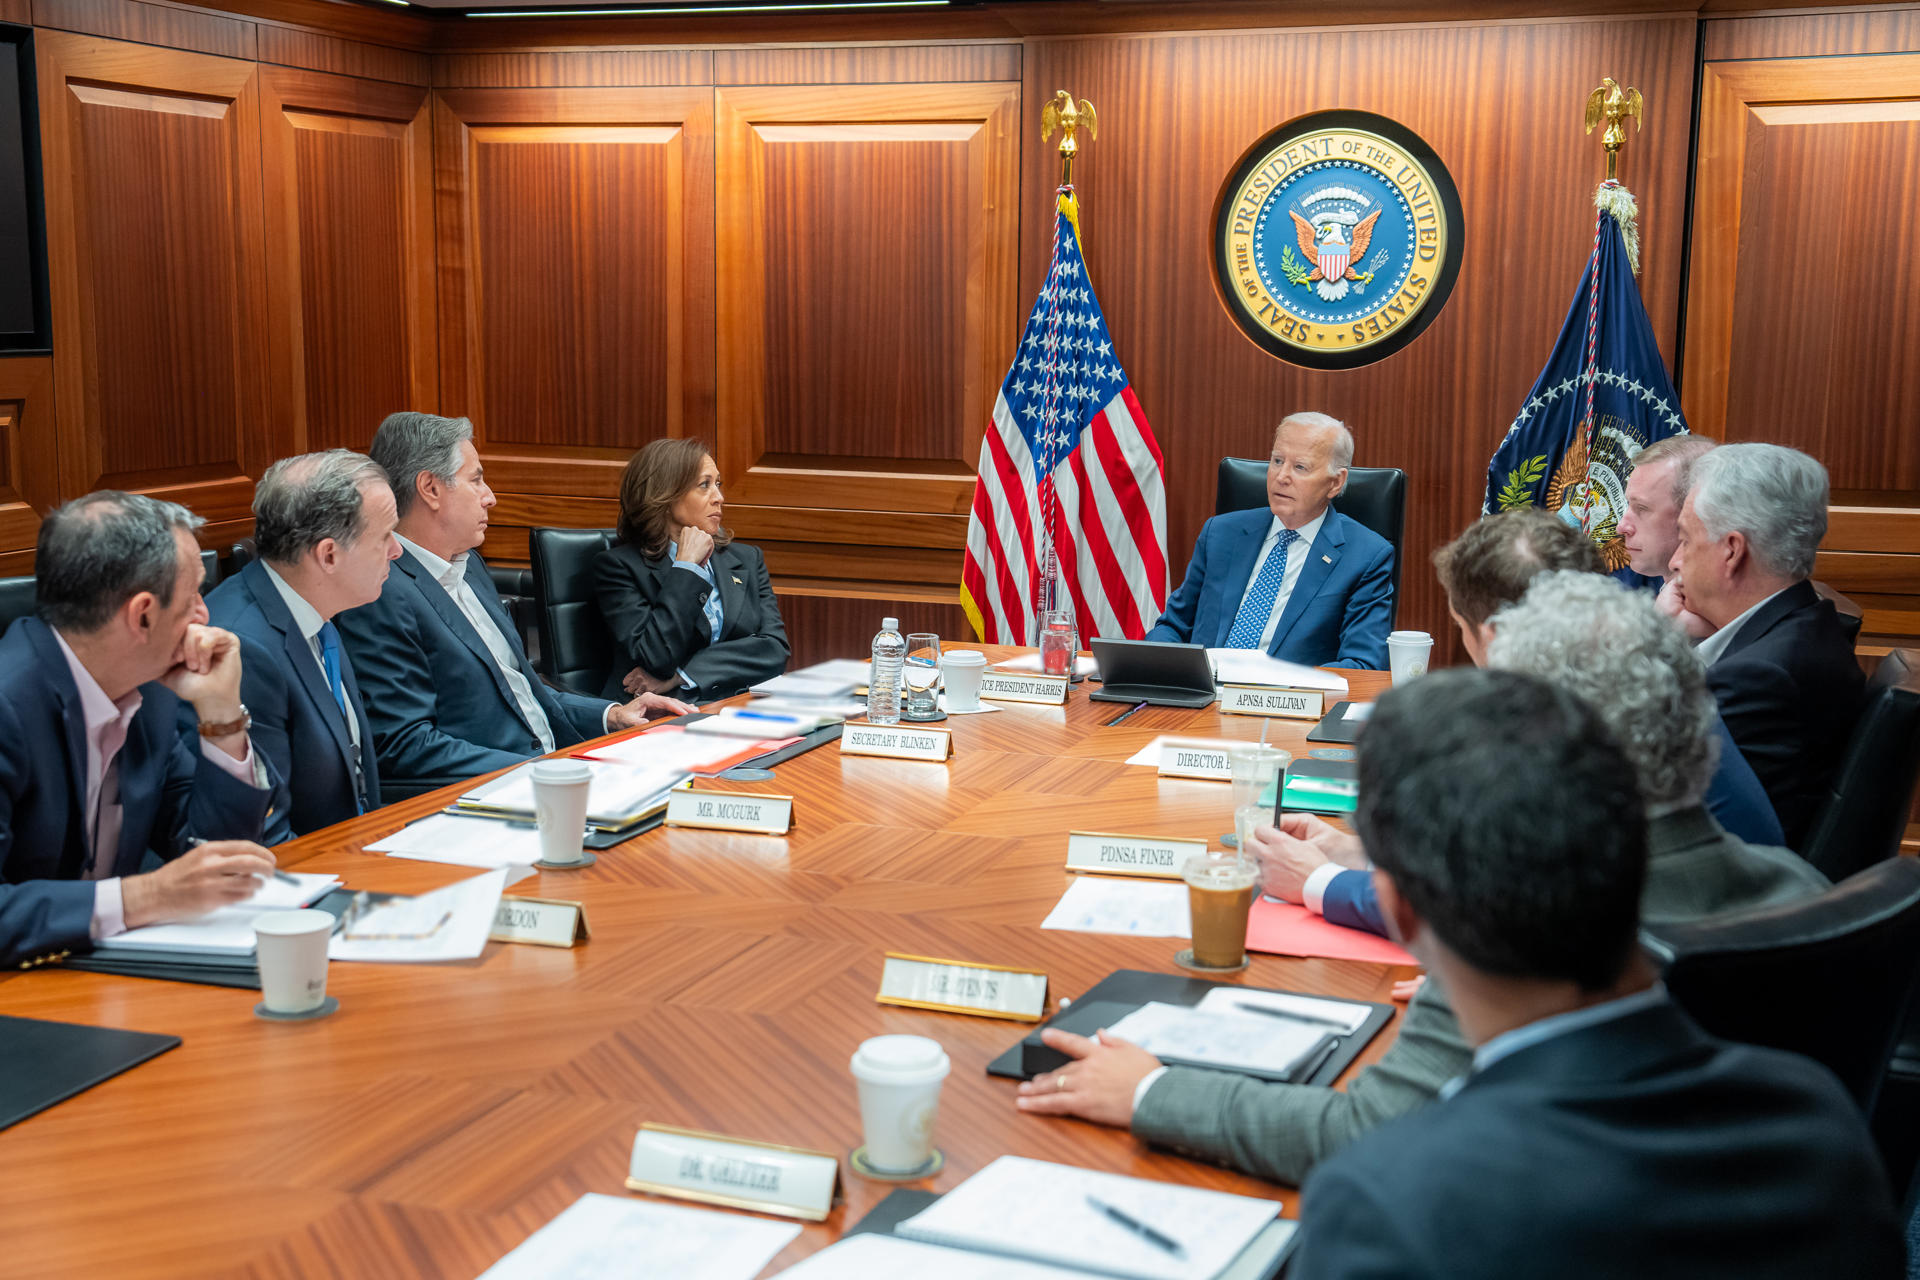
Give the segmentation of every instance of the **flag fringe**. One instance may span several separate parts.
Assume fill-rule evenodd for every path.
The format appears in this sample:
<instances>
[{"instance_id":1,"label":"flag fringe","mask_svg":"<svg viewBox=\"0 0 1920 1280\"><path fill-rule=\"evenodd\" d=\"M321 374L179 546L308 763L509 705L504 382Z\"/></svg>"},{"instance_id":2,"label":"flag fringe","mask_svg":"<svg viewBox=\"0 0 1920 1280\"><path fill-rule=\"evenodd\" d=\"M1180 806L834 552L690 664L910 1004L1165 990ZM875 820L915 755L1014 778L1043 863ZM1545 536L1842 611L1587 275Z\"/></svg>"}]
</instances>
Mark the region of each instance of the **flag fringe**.
<instances>
[{"instance_id":1,"label":"flag fringe","mask_svg":"<svg viewBox=\"0 0 1920 1280\"><path fill-rule=\"evenodd\" d=\"M1637 201L1631 192L1616 181L1606 181L1597 188L1594 201L1597 208L1611 215L1619 227L1622 241L1631 272L1637 276L1640 271L1640 238L1637 222Z\"/></svg>"}]
</instances>

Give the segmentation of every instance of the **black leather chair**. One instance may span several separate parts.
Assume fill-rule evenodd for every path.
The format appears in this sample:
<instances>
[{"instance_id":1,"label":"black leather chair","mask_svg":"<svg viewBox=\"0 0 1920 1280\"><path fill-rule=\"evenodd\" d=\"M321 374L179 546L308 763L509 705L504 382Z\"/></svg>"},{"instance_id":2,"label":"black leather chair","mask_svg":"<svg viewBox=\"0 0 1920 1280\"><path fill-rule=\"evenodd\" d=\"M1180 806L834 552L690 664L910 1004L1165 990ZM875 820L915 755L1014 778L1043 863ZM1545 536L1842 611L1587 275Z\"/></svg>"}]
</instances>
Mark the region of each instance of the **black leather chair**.
<instances>
[{"instance_id":1,"label":"black leather chair","mask_svg":"<svg viewBox=\"0 0 1920 1280\"><path fill-rule=\"evenodd\" d=\"M238 540L229 547L227 559L228 567L227 571L228 577L237 574L258 557L257 546L254 538L250 536Z\"/></svg>"},{"instance_id":2,"label":"black leather chair","mask_svg":"<svg viewBox=\"0 0 1920 1280\"><path fill-rule=\"evenodd\" d=\"M1818 595L1832 603L1839 621L1846 632L1850 641L1857 643L1864 621L1864 612L1858 604L1826 583L1816 580L1810 580Z\"/></svg>"},{"instance_id":3,"label":"black leather chair","mask_svg":"<svg viewBox=\"0 0 1920 1280\"><path fill-rule=\"evenodd\" d=\"M1920 776L1920 650L1894 649L1884 656L1868 684L1868 699L1831 787L1801 851L1805 859L1836 881L1897 852L1908 820L1916 778Z\"/></svg>"},{"instance_id":4,"label":"black leather chair","mask_svg":"<svg viewBox=\"0 0 1920 1280\"><path fill-rule=\"evenodd\" d=\"M544 672L545 667L534 620L532 576L527 568L519 566L488 564L488 572L504 609L519 635L536 672Z\"/></svg>"},{"instance_id":5,"label":"black leather chair","mask_svg":"<svg viewBox=\"0 0 1920 1280\"><path fill-rule=\"evenodd\" d=\"M31 575L0 578L0 635L4 635L15 620L34 613L36 605L36 581Z\"/></svg>"},{"instance_id":6,"label":"black leather chair","mask_svg":"<svg viewBox=\"0 0 1920 1280\"><path fill-rule=\"evenodd\" d=\"M1390 629L1397 618L1402 567L1407 481L1406 473L1398 468L1350 467L1345 489L1331 504L1334 509L1384 538L1395 550L1392 573L1394 596L1389 622ZM1263 460L1222 458L1218 472L1215 515L1267 506L1266 483L1268 464Z\"/></svg>"},{"instance_id":7,"label":"black leather chair","mask_svg":"<svg viewBox=\"0 0 1920 1280\"><path fill-rule=\"evenodd\" d=\"M592 696L599 696L618 654L598 607L592 572L593 559L612 544L613 530L603 529L534 528L530 540L533 611L545 661L541 673L558 686Z\"/></svg>"},{"instance_id":8,"label":"black leather chair","mask_svg":"<svg viewBox=\"0 0 1920 1280\"><path fill-rule=\"evenodd\" d=\"M1813 898L1663 929L1647 938L1650 951L1666 959L1665 982L1673 998L1710 1032L1728 1039L1794 1051L1823 1062L1836 1073L1865 1112L1872 1112L1920 980L1920 861L1898 857L1875 865Z\"/></svg>"},{"instance_id":9,"label":"black leather chair","mask_svg":"<svg viewBox=\"0 0 1920 1280\"><path fill-rule=\"evenodd\" d=\"M203 579L201 589L203 595L213 590L223 578L217 550L203 549L200 553L203 569Z\"/></svg>"}]
</instances>

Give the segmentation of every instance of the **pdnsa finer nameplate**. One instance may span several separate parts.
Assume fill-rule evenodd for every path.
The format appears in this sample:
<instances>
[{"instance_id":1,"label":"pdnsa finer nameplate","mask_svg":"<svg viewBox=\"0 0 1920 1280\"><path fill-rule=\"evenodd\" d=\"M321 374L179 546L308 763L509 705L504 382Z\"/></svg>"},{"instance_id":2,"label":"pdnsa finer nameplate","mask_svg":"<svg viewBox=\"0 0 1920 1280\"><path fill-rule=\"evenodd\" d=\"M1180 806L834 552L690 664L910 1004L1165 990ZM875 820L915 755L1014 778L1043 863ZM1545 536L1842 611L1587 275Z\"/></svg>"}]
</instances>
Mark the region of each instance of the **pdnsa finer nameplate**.
<instances>
[{"instance_id":1,"label":"pdnsa finer nameplate","mask_svg":"<svg viewBox=\"0 0 1920 1280\"><path fill-rule=\"evenodd\" d=\"M793 797L781 795L692 790L689 783L670 791L664 821L667 826L721 830L784 836L792 827Z\"/></svg>"},{"instance_id":2,"label":"pdnsa finer nameplate","mask_svg":"<svg viewBox=\"0 0 1920 1280\"><path fill-rule=\"evenodd\" d=\"M1001 966L890 953L886 955L878 1003L1034 1022L1044 1017L1048 979L1044 973Z\"/></svg>"},{"instance_id":3,"label":"pdnsa finer nameplate","mask_svg":"<svg viewBox=\"0 0 1920 1280\"><path fill-rule=\"evenodd\" d=\"M1073 871L1181 879L1183 865L1190 857L1208 852L1208 842L1204 839L1185 839L1089 832L1070 832L1066 868Z\"/></svg>"},{"instance_id":4,"label":"pdnsa finer nameplate","mask_svg":"<svg viewBox=\"0 0 1920 1280\"><path fill-rule=\"evenodd\" d=\"M815 1221L825 1220L831 1210L838 1182L839 1160L831 1154L648 1123L636 1135L626 1186L631 1190Z\"/></svg>"},{"instance_id":5,"label":"pdnsa finer nameplate","mask_svg":"<svg viewBox=\"0 0 1920 1280\"><path fill-rule=\"evenodd\" d=\"M1318 720L1324 715L1324 693L1320 691L1264 686L1227 684L1219 688L1219 708L1223 713L1298 718Z\"/></svg>"},{"instance_id":6,"label":"pdnsa finer nameplate","mask_svg":"<svg viewBox=\"0 0 1920 1280\"><path fill-rule=\"evenodd\" d=\"M902 725L877 725L849 723L843 729L840 744L842 755L860 755L937 762L944 762L951 754L951 732L943 729L912 728Z\"/></svg>"},{"instance_id":7,"label":"pdnsa finer nameplate","mask_svg":"<svg viewBox=\"0 0 1920 1280\"><path fill-rule=\"evenodd\" d=\"M989 670L982 675L979 697L984 700L1022 702L1062 705L1066 700L1069 684L1067 676L1031 675Z\"/></svg>"}]
</instances>

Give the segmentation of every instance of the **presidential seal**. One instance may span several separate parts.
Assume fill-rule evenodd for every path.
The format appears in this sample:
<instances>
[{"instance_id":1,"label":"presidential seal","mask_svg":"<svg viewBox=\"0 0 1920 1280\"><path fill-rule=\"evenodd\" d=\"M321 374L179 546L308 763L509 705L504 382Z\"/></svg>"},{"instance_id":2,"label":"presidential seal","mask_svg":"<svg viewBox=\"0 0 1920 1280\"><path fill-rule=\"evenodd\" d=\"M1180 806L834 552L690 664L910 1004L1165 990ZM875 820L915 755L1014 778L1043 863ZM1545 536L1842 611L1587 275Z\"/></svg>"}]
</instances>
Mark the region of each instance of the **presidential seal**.
<instances>
[{"instance_id":1,"label":"presidential seal","mask_svg":"<svg viewBox=\"0 0 1920 1280\"><path fill-rule=\"evenodd\" d=\"M1252 341L1283 359L1309 367L1343 369L1371 363L1404 347L1439 314L1458 274L1462 222L1457 190L1437 157L1417 136L1386 118L1350 110L1304 116L1267 135L1248 152L1221 191L1215 222L1216 278L1225 306Z\"/></svg>"}]
</instances>

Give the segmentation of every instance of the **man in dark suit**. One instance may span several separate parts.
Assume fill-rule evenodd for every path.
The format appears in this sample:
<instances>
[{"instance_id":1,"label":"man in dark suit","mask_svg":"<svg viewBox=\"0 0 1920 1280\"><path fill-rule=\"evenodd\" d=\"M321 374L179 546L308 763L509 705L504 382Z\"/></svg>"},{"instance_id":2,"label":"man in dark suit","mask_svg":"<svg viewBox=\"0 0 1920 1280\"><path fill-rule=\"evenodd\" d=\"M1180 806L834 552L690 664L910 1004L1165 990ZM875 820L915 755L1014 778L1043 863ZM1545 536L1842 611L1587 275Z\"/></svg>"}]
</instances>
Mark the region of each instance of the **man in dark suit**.
<instances>
[{"instance_id":1,"label":"man in dark suit","mask_svg":"<svg viewBox=\"0 0 1920 1280\"><path fill-rule=\"evenodd\" d=\"M1393 548L1377 534L1329 507L1345 486L1354 446L1346 425L1321 413L1299 413L1282 420L1274 437L1268 468L1269 509L1217 515L1204 524L1183 582L1146 639L1260 650L1282 659L1312 665L1384 669L1392 601Z\"/></svg>"},{"instance_id":2,"label":"man in dark suit","mask_svg":"<svg viewBox=\"0 0 1920 1280\"><path fill-rule=\"evenodd\" d=\"M203 569L192 532L203 522L182 507L142 496L104 490L70 502L42 521L36 555L38 617L20 619L0 642L0 966L30 968L132 927L190 918L251 896L274 867L272 855L257 844L275 799L271 775L249 741L239 644L231 634L208 626L199 590ZM150 855L163 865L142 872Z\"/></svg>"},{"instance_id":3,"label":"man in dark suit","mask_svg":"<svg viewBox=\"0 0 1920 1280\"><path fill-rule=\"evenodd\" d=\"M1629 559L1628 568L1654 589L1663 612L1675 618L1689 637L1697 641L1712 633L1711 624L1682 608L1679 579L1667 577L1678 538L1678 518L1691 484L1692 470L1698 459L1717 446L1716 440L1692 434L1680 434L1658 441L1636 454L1624 488L1624 507L1616 527Z\"/></svg>"},{"instance_id":4,"label":"man in dark suit","mask_svg":"<svg viewBox=\"0 0 1920 1280\"><path fill-rule=\"evenodd\" d=\"M405 411L385 419L369 452L388 474L398 510L397 536L403 549L375 602L342 612L335 620L351 656L372 725L383 788L392 794L410 794L491 771L600 734L641 725L651 710L684 715L690 706L649 692L623 705L550 688L535 674L476 549L483 540L494 496L487 485L468 421Z\"/></svg>"},{"instance_id":5,"label":"man in dark suit","mask_svg":"<svg viewBox=\"0 0 1920 1280\"><path fill-rule=\"evenodd\" d=\"M1385 697L1369 728L1356 823L1372 856L1392 929L1447 990L1474 1053L1470 1069L1433 1104L1364 1138L1323 1165L1305 1186L1293 1280L1381 1277L1610 1277L1765 1280L1829 1276L1887 1280L1904 1274L1904 1255L1886 1179L1856 1106L1827 1069L1798 1055L1713 1040L1666 997L1635 938L1647 846L1632 770L1594 711L1576 696L1517 672L1442 672Z\"/></svg>"},{"instance_id":6,"label":"man in dark suit","mask_svg":"<svg viewBox=\"0 0 1920 1280\"><path fill-rule=\"evenodd\" d=\"M1773 801L1789 847L1799 848L1828 789L1863 705L1865 683L1849 633L1830 603L1820 598L1809 580L1827 524L1828 480L1824 466L1799 451L1772 444L1721 445L1696 461L1678 526L1679 540L1671 561L1687 608L1717 628L1698 647L1727 729Z\"/></svg>"},{"instance_id":7,"label":"man in dark suit","mask_svg":"<svg viewBox=\"0 0 1920 1280\"><path fill-rule=\"evenodd\" d=\"M381 804L373 734L353 668L332 620L338 612L377 600L399 546L393 535L397 509L383 469L363 455L340 449L283 459L268 469L258 484L253 507L258 558L211 593L206 604L214 622L240 636L244 664L243 695L253 715L253 740L290 788L290 803L271 817L267 843L277 843L353 817Z\"/></svg>"}]
</instances>

